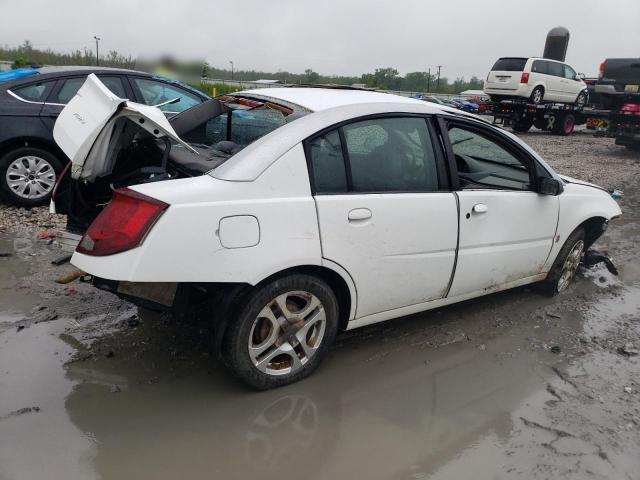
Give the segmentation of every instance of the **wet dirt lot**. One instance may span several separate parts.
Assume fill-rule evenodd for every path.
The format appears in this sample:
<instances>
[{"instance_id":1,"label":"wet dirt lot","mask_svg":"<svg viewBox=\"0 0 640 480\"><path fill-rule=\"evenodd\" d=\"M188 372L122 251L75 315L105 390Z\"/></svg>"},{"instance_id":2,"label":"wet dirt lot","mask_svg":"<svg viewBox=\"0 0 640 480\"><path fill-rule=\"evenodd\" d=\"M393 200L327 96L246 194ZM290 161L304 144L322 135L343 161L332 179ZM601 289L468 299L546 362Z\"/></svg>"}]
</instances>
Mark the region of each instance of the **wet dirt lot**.
<instances>
[{"instance_id":1,"label":"wet dirt lot","mask_svg":"<svg viewBox=\"0 0 640 480\"><path fill-rule=\"evenodd\" d=\"M60 252L37 234L58 220L39 210L27 213L0 207L0 253L11 254L0 258L0 480L33 479L297 478L438 479L481 478L638 478L640 467L640 349L640 213L640 156L582 131L566 139L533 131L523 137L560 172L624 191L622 218L614 222L597 246L612 253L621 272L617 279L600 266L582 273L570 290L555 298L543 297L532 288L522 288L342 334L328 359L312 377L289 387L258 393L246 389L229 375L211 352L206 321L181 321L136 308L86 284L57 285L53 280L72 267L49 264Z\"/></svg>"}]
</instances>

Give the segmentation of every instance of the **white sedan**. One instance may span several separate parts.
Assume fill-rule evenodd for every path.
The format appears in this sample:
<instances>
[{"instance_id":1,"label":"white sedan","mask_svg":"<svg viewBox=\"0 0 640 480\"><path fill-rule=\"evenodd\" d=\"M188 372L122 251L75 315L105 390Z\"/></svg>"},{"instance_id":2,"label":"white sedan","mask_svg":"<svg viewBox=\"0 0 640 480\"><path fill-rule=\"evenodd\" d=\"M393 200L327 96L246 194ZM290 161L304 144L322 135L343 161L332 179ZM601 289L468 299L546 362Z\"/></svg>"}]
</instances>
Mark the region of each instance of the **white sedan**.
<instances>
[{"instance_id":1,"label":"white sedan","mask_svg":"<svg viewBox=\"0 0 640 480\"><path fill-rule=\"evenodd\" d=\"M622 211L608 192L594 185L558 175L529 147L513 135L461 111L385 93L344 89L275 88L235 93L232 101L242 104L244 119L259 104L290 118L274 130L230 154L209 171L195 176L172 177L116 189L110 202L87 229L71 261L75 266L92 275L94 284L142 304L179 308L199 302L208 303L223 360L238 377L255 388L264 389L295 382L312 372L325 357L338 332L419 312L537 281L552 294L564 290L574 275L584 253ZM168 148L192 150L194 145L182 140L162 115L122 99L112 98L94 85L83 89L59 117L54 137L72 160L73 178L98 178L117 168L105 160L127 121L142 127ZM99 109L87 110L100 94L105 97ZM227 110L227 120L216 125L232 125L233 112Z\"/></svg>"}]
</instances>

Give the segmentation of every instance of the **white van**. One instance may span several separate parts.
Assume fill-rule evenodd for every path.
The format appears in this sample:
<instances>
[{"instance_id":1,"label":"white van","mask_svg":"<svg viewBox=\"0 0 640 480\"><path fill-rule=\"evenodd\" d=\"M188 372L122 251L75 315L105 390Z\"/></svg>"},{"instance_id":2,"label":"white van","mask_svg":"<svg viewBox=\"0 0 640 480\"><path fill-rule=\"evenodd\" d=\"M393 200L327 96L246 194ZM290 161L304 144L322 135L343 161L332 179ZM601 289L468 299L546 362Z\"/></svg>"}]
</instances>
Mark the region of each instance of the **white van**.
<instances>
[{"instance_id":1,"label":"white van","mask_svg":"<svg viewBox=\"0 0 640 480\"><path fill-rule=\"evenodd\" d=\"M583 80L583 74L577 74L573 68L565 63L549 59L535 58L504 57L497 60L488 75L484 84L484 92L489 95L493 102L515 97L526 98L531 102L537 104L545 101L575 104L577 108L582 108L587 102L588 98L587 87Z\"/></svg>"}]
</instances>

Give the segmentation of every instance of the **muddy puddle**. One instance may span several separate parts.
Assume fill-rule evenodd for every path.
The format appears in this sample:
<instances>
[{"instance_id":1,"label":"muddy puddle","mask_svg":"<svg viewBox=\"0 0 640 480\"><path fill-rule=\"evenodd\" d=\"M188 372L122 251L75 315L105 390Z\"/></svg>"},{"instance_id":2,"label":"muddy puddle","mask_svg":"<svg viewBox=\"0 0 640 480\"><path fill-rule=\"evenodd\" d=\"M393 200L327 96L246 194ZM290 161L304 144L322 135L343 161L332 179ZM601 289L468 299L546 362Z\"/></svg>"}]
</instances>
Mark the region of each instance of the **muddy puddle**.
<instances>
[{"instance_id":1,"label":"muddy puddle","mask_svg":"<svg viewBox=\"0 0 640 480\"><path fill-rule=\"evenodd\" d=\"M627 223L602 241L623 258L620 277L612 278L598 269L585 273L566 294L549 299L525 287L435 311L342 334L327 361L314 375L300 383L273 391L255 393L234 380L210 352L207 323L182 321L138 309L81 283L71 287L52 283L66 268L49 265L55 250L33 238L25 242L2 233L1 248L13 253L0 264L0 479L38 479L309 478L419 479L482 478L636 478L640 467L640 405L639 356L620 354L619 347L639 348L640 280L637 249L630 247L624 231L634 228Z\"/></svg>"}]
</instances>

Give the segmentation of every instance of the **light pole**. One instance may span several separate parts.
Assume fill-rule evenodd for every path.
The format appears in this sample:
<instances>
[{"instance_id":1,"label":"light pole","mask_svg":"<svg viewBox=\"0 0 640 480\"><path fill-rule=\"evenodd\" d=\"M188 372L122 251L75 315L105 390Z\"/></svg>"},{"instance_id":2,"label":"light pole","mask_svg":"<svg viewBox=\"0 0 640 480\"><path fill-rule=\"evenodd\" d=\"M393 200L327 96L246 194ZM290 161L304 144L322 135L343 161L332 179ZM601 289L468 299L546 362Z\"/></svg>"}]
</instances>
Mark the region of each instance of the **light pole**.
<instances>
[{"instance_id":1,"label":"light pole","mask_svg":"<svg viewBox=\"0 0 640 480\"><path fill-rule=\"evenodd\" d=\"M440 72L442 67L443 67L442 65L438 65L437 68L438 68L437 77L437 87L439 91L440 85Z\"/></svg>"},{"instance_id":2,"label":"light pole","mask_svg":"<svg viewBox=\"0 0 640 480\"><path fill-rule=\"evenodd\" d=\"M99 41L102 40L98 37L96 36L92 37L95 39L96 45L96 64L98 67L99 63Z\"/></svg>"},{"instance_id":3,"label":"light pole","mask_svg":"<svg viewBox=\"0 0 640 480\"><path fill-rule=\"evenodd\" d=\"M231 80L235 79L234 78L234 65L233 61L229 61L229 62L231 66Z\"/></svg>"},{"instance_id":4,"label":"light pole","mask_svg":"<svg viewBox=\"0 0 640 480\"><path fill-rule=\"evenodd\" d=\"M431 78L430 67L428 68L427 79L427 93L431 92L430 91L430 80Z\"/></svg>"}]
</instances>

